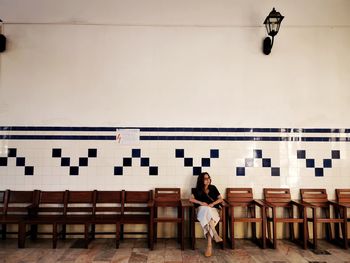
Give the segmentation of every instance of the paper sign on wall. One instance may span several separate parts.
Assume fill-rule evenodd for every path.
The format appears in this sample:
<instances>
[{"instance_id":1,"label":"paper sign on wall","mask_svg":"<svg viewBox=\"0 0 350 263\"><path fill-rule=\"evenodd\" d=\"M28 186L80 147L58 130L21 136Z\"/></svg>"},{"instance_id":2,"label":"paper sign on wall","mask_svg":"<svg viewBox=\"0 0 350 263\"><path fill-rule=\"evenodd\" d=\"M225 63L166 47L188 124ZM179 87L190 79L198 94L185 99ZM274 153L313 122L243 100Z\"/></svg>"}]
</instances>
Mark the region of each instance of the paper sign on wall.
<instances>
[{"instance_id":1,"label":"paper sign on wall","mask_svg":"<svg viewBox=\"0 0 350 263\"><path fill-rule=\"evenodd\" d=\"M116 132L116 139L117 143L125 145L132 145L139 144L140 138L140 129L117 129Z\"/></svg>"}]
</instances>

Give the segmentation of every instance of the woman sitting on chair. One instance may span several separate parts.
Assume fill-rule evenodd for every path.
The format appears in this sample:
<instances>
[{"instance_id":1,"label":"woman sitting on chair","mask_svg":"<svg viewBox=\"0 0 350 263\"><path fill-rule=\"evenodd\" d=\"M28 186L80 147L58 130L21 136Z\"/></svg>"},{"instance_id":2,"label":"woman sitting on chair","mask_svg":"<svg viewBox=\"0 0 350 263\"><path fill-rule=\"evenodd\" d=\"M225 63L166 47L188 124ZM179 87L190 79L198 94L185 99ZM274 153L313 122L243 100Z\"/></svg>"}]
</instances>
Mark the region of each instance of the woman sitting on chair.
<instances>
[{"instance_id":1,"label":"woman sitting on chair","mask_svg":"<svg viewBox=\"0 0 350 263\"><path fill-rule=\"evenodd\" d=\"M219 223L220 219L219 213L220 205L223 201L223 199L215 186L211 184L211 180L210 176L207 172L203 172L198 176L196 188L193 189L191 197L190 202L194 203L197 208L197 218L201 225L204 231L204 235L207 239L207 248L205 252L205 257L210 257L212 254L212 238L217 242L221 242L223 241L216 231L215 226Z\"/></svg>"}]
</instances>

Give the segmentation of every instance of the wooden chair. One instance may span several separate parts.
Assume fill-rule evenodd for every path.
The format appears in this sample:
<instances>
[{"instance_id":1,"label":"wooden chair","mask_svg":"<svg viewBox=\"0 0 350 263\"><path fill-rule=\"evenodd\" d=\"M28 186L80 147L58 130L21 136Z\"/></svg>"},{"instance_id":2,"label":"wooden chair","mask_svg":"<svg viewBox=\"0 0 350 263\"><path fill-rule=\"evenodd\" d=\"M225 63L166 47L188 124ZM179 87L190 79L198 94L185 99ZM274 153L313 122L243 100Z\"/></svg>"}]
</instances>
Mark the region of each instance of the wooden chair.
<instances>
[{"instance_id":1,"label":"wooden chair","mask_svg":"<svg viewBox=\"0 0 350 263\"><path fill-rule=\"evenodd\" d=\"M91 232L89 232L89 226L90 226L93 214L93 209L95 205L95 191L72 191L66 190L65 197L66 198L64 208L64 216L56 221L58 225L62 225L62 238L65 239L66 235L84 235L84 240L85 248L88 248L88 244L91 236ZM84 225L84 232L72 232L66 233L66 225Z\"/></svg>"},{"instance_id":2,"label":"wooden chair","mask_svg":"<svg viewBox=\"0 0 350 263\"><path fill-rule=\"evenodd\" d=\"M5 203L5 199L7 199L6 195L8 194L8 191L0 191L0 217L1 219L4 215ZM1 225L1 234L3 241L6 237L6 225Z\"/></svg>"},{"instance_id":3,"label":"wooden chair","mask_svg":"<svg viewBox=\"0 0 350 263\"><path fill-rule=\"evenodd\" d=\"M234 224L238 222L247 223L251 223L252 231L252 235L253 241L259 244L263 249L266 248L266 226L265 205L261 201L253 199L253 195L252 188L226 188L226 199L225 199L228 204L227 222L230 233L227 238L231 241L231 249L235 248L235 228ZM243 208L244 217L239 217L235 216L235 208L238 207ZM256 235L256 223L261 223L261 237L259 240ZM260 217L256 217L256 207L260 207Z\"/></svg>"},{"instance_id":4,"label":"wooden chair","mask_svg":"<svg viewBox=\"0 0 350 263\"><path fill-rule=\"evenodd\" d=\"M307 247L307 243L308 237L306 215L306 207L301 202L295 201L291 199L290 189L286 188L264 188L264 202L266 206L266 211L268 235L268 239L270 244L273 248L277 249L277 223L289 224L290 237L291 241L296 242L294 230L294 224L299 224L299 242L305 250ZM282 218L278 216L278 210L284 214ZM294 207L296 207L298 212L296 216L294 214ZM274 236L271 238L271 231ZM271 223L272 225L272 231L271 230ZM273 213L268 213L271 211ZM287 216L284 215L287 213Z\"/></svg>"},{"instance_id":5,"label":"wooden chair","mask_svg":"<svg viewBox=\"0 0 350 263\"><path fill-rule=\"evenodd\" d=\"M57 238L63 232L57 233L57 222L64 216L64 211L65 191L38 191L37 189L36 194L37 198L36 203L30 210L30 215L25 218L20 224L20 237L21 242L20 247L23 248L25 247L25 236L26 226L29 225L35 227L35 234L33 233L34 239L38 234L43 235L50 235L52 238L52 247L56 249L57 243ZM37 232L37 225L52 225L52 232Z\"/></svg>"},{"instance_id":6,"label":"wooden chair","mask_svg":"<svg viewBox=\"0 0 350 263\"><path fill-rule=\"evenodd\" d=\"M348 224L346 224L350 222L350 218L348 218L348 210L350 207L350 189L336 189L336 193L337 203L341 205L340 209L336 209L335 211L336 215L337 218L341 218L343 216L344 219L346 223L345 223L343 228L342 231L342 238L346 240L346 245L348 245L349 244L348 239ZM336 237L338 234L338 238L340 241L339 232L339 227L335 228L336 233Z\"/></svg>"},{"instance_id":7,"label":"wooden chair","mask_svg":"<svg viewBox=\"0 0 350 263\"><path fill-rule=\"evenodd\" d=\"M6 239L7 234L18 234L18 246L20 247L22 235L21 237L20 233L20 223L25 217L29 215L29 210L33 205L35 201L35 196L34 191L15 191L7 190L4 196L3 214L0 218L0 223L2 226L2 239ZM18 225L18 231L7 231L7 225ZM35 229L31 227L31 230L24 233L24 236L31 234L32 238L34 237L35 233Z\"/></svg>"},{"instance_id":8,"label":"wooden chair","mask_svg":"<svg viewBox=\"0 0 350 263\"><path fill-rule=\"evenodd\" d=\"M163 223L168 222L177 224L177 233L178 241L181 245L181 249L184 250L184 208L181 201L181 192L180 188L155 188L154 209L153 225L154 233L154 243L157 239L157 227L158 223ZM176 208L177 212L177 217L162 217L158 216L158 208L166 208L168 207Z\"/></svg>"},{"instance_id":9,"label":"wooden chair","mask_svg":"<svg viewBox=\"0 0 350 263\"><path fill-rule=\"evenodd\" d=\"M225 201L222 204L223 206L219 214L220 214L220 221L216 226L217 231L219 234L219 224L221 221L221 229L223 242L221 242L221 248L225 250L226 240L226 213L227 205ZM192 202L189 210L190 214L189 216L190 218L190 228L191 242L191 246L194 251L195 247L196 238L195 231L195 223L198 222L196 212L196 208ZM193 192L195 188L192 188L192 192Z\"/></svg>"},{"instance_id":10,"label":"wooden chair","mask_svg":"<svg viewBox=\"0 0 350 263\"><path fill-rule=\"evenodd\" d=\"M307 217L307 222L312 222L313 228L313 245L314 249L318 249L317 234L318 229L317 224L321 223L326 225L326 238L328 241L338 243L340 240L333 238L331 225L332 223L341 225L343 230L343 236L346 236L345 229L346 222L346 218L341 214L339 218L331 217L331 206L335 210L345 210L346 206L328 200L326 189L300 189L302 201L304 203L310 208L312 209L312 218ZM344 248L348 248L347 239L345 238L342 243Z\"/></svg>"},{"instance_id":11,"label":"wooden chair","mask_svg":"<svg viewBox=\"0 0 350 263\"><path fill-rule=\"evenodd\" d=\"M148 191L124 191L124 206L122 214L120 230L120 238L123 239L125 234L128 235L146 235L148 240L148 247L153 250L153 208L154 203L153 196L153 190ZM130 224L134 225L139 224L147 226L147 232L142 232L131 231L125 232L124 229L124 225Z\"/></svg>"},{"instance_id":12,"label":"wooden chair","mask_svg":"<svg viewBox=\"0 0 350 263\"><path fill-rule=\"evenodd\" d=\"M119 248L120 232L120 225L121 217L123 210L123 197L124 199L123 191L96 191L95 189L96 195L96 199L93 217L92 217L91 221L92 227L92 238L95 238L95 235L103 234L104 235L114 235L116 240L116 248ZM114 232L101 231L97 232L95 230L95 225L108 225L108 224L116 227Z\"/></svg>"}]
</instances>

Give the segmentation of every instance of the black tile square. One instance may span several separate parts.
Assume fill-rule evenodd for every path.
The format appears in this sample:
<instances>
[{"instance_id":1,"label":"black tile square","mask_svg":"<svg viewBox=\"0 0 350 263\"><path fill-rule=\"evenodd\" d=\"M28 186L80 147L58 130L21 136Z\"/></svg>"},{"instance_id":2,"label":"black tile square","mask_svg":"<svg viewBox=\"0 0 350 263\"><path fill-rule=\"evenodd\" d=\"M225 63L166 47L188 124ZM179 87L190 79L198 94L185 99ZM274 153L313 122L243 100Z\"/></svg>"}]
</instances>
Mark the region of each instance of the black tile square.
<instances>
[{"instance_id":1,"label":"black tile square","mask_svg":"<svg viewBox=\"0 0 350 263\"><path fill-rule=\"evenodd\" d=\"M116 175L120 176L118 175L123 175L123 167L114 167L114 175L118 176Z\"/></svg>"},{"instance_id":2,"label":"black tile square","mask_svg":"<svg viewBox=\"0 0 350 263\"><path fill-rule=\"evenodd\" d=\"M236 167L236 176L245 176L245 167Z\"/></svg>"},{"instance_id":3,"label":"black tile square","mask_svg":"<svg viewBox=\"0 0 350 263\"><path fill-rule=\"evenodd\" d=\"M25 166L25 158L23 157L17 157L16 160L16 166Z\"/></svg>"},{"instance_id":4,"label":"black tile square","mask_svg":"<svg viewBox=\"0 0 350 263\"><path fill-rule=\"evenodd\" d=\"M150 165L149 162L150 164L149 159L150 158L141 158L140 163L141 166L144 167L146 166L147 167Z\"/></svg>"},{"instance_id":5,"label":"black tile square","mask_svg":"<svg viewBox=\"0 0 350 263\"><path fill-rule=\"evenodd\" d=\"M75 176L79 175L79 167L75 166L71 166L73 167L70 167L70 175Z\"/></svg>"},{"instance_id":6,"label":"black tile square","mask_svg":"<svg viewBox=\"0 0 350 263\"><path fill-rule=\"evenodd\" d=\"M245 161L245 167L254 167L254 159L252 158L246 158Z\"/></svg>"},{"instance_id":7,"label":"black tile square","mask_svg":"<svg viewBox=\"0 0 350 263\"><path fill-rule=\"evenodd\" d=\"M262 158L262 150L258 149L260 150L253 150L253 157L256 158Z\"/></svg>"},{"instance_id":8,"label":"black tile square","mask_svg":"<svg viewBox=\"0 0 350 263\"><path fill-rule=\"evenodd\" d=\"M200 167L193 167L193 175L195 176L199 176L202 172L202 168Z\"/></svg>"},{"instance_id":9,"label":"black tile square","mask_svg":"<svg viewBox=\"0 0 350 263\"><path fill-rule=\"evenodd\" d=\"M280 168L276 167L272 167L274 168L271 168L271 176L280 176Z\"/></svg>"},{"instance_id":10,"label":"black tile square","mask_svg":"<svg viewBox=\"0 0 350 263\"><path fill-rule=\"evenodd\" d=\"M5 157L0 157L0 166L7 166L8 162L7 159L9 158Z\"/></svg>"},{"instance_id":11,"label":"black tile square","mask_svg":"<svg viewBox=\"0 0 350 263\"><path fill-rule=\"evenodd\" d=\"M26 166L25 169L25 175L28 176L32 176L34 173L34 167L32 166Z\"/></svg>"},{"instance_id":12,"label":"black tile square","mask_svg":"<svg viewBox=\"0 0 350 263\"><path fill-rule=\"evenodd\" d=\"M305 159L306 158L306 154L305 150L297 150L297 159Z\"/></svg>"},{"instance_id":13,"label":"black tile square","mask_svg":"<svg viewBox=\"0 0 350 263\"><path fill-rule=\"evenodd\" d=\"M17 155L17 149L15 148L9 148L8 151L8 157L16 157Z\"/></svg>"},{"instance_id":14,"label":"black tile square","mask_svg":"<svg viewBox=\"0 0 350 263\"><path fill-rule=\"evenodd\" d=\"M132 149L132 157L134 158L141 157L141 149Z\"/></svg>"},{"instance_id":15,"label":"black tile square","mask_svg":"<svg viewBox=\"0 0 350 263\"><path fill-rule=\"evenodd\" d=\"M149 167L149 175L156 176L154 175L158 175L158 167Z\"/></svg>"},{"instance_id":16,"label":"black tile square","mask_svg":"<svg viewBox=\"0 0 350 263\"><path fill-rule=\"evenodd\" d=\"M307 168L311 168L315 167L315 160L313 159L306 159L306 166Z\"/></svg>"},{"instance_id":17,"label":"black tile square","mask_svg":"<svg viewBox=\"0 0 350 263\"><path fill-rule=\"evenodd\" d=\"M187 167L192 167L193 165L193 158L185 158L184 161L184 166Z\"/></svg>"},{"instance_id":18,"label":"black tile square","mask_svg":"<svg viewBox=\"0 0 350 263\"><path fill-rule=\"evenodd\" d=\"M210 167L210 158L202 158L202 167Z\"/></svg>"},{"instance_id":19,"label":"black tile square","mask_svg":"<svg viewBox=\"0 0 350 263\"><path fill-rule=\"evenodd\" d=\"M88 166L88 158L84 157L80 157L82 158L79 158L79 166Z\"/></svg>"},{"instance_id":20,"label":"black tile square","mask_svg":"<svg viewBox=\"0 0 350 263\"><path fill-rule=\"evenodd\" d=\"M184 158L184 149L176 149L175 152L175 157L178 158Z\"/></svg>"},{"instance_id":21,"label":"black tile square","mask_svg":"<svg viewBox=\"0 0 350 263\"><path fill-rule=\"evenodd\" d=\"M324 159L323 162L323 167L326 168L332 168L332 160L330 159Z\"/></svg>"},{"instance_id":22,"label":"black tile square","mask_svg":"<svg viewBox=\"0 0 350 263\"><path fill-rule=\"evenodd\" d=\"M97 156L97 149L88 149L88 157L91 158L96 158Z\"/></svg>"},{"instance_id":23,"label":"black tile square","mask_svg":"<svg viewBox=\"0 0 350 263\"><path fill-rule=\"evenodd\" d=\"M338 150L332 150L332 159L340 159L340 151Z\"/></svg>"},{"instance_id":24,"label":"black tile square","mask_svg":"<svg viewBox=\"0 0 350 263\"><path fill-rule=\"evenodd\" d=\"M61 166L70 166L70 158L68 157L65 157L61 158Z\"/></svg>"},{"instance_id":25,"label":"black tile square","mask_svg":"<svg viewBox=\"0 0 350 263\"><path fill-rule=\"evenodd\" d=\"M263 158L262 161L262 166L265 167L271 167L271 159L269 158Z\"/></svg>"},{"instance_id":26,"label":"black tile square","mask_svg":"<svg viewBox=\"0 0 350 263\"><path fill-rule=\"evenodd\" d=\"M62 149L56 148L54 149L52 149L52 157L57 158L62 156Z\"/></svg>"},{"instance_id":27,"label":"black tile square","mask_svg":"<svg viewBox=\"0 0 350 263\"><path fill-rule=\"evenodd\" d=\"M315 176L318 177L323 177L324 175L324 169L322 168L315 168Z\"/></svg>"},{"instance_id":28,"label":"black tile square","mask_svg":"<svg viewBox=\"0 0 350 263\"><path fill-rule=\"evenodd\" d=\"M219 158L219 150L217 149L211 149L210 152L210 158Z\"/></svg>"},{"instance_id":29,"label":"black tile square","mask_svg":"<svg viewBox=\"0 0 350 263\"><path fill-rule=\"evenodd\" d=\"M127 157L123 158L123 166L132 166L132 158L125 158Z\"/></svg>"}]
</instances>

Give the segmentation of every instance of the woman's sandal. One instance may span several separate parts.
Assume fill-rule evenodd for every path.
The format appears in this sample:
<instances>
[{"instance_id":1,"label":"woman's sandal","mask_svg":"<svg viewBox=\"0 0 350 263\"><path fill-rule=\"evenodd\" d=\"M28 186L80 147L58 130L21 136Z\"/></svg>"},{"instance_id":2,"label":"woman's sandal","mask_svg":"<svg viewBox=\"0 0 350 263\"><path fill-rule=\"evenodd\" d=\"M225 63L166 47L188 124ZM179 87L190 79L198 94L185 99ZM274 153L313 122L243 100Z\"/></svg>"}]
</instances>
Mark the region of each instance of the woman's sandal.
<instances>
[{"instance_id":1,"label":"woman's sandal","mask_svg":"<svg viewBox=\"0 0 350 263\"><path fill-rule=\"evenodd\" d=\"M207 246L207 248L204 254L206 258L207 257L211 257L212 255L212 246Z\"/></svg>"}]
</instances>

